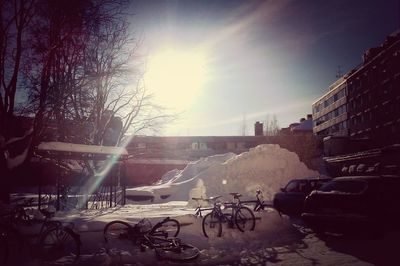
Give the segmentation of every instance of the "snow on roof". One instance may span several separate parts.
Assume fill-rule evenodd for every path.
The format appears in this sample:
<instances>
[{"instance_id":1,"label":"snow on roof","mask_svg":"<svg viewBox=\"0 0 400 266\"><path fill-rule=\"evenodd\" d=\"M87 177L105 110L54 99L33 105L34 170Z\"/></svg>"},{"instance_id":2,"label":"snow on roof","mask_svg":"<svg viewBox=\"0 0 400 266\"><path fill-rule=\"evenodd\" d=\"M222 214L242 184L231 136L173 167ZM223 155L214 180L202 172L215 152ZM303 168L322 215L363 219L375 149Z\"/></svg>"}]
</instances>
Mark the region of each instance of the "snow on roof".
<instances>
[{"instance_id":1,"label":"snow on roof","mask_svg":"<svg viewBox=\"0 0 400 266\"><path fill-rule=\"evenodd\" d=\"M312 119L308 119L302 122L298 125L293 128L294 131L312 131L313 126L312 123Z\"/></svg>"},{"instance_id":2,"label":"snow on roof","mask_svg":"<svg viewBox=\"0 0 400 266\"><path fill-rule=\"evenodd\" d=\"M129 155L126 149L122 147L103 146L89 145L77 144L61 142L41 142L38 147L38 151L48 152L53 153L67 153L81 155L83 156L86 155L90 157L95 155L96 157L101 156L105 157L110 156L118 156L125 157Z\"/></svg>"}]
</instances>

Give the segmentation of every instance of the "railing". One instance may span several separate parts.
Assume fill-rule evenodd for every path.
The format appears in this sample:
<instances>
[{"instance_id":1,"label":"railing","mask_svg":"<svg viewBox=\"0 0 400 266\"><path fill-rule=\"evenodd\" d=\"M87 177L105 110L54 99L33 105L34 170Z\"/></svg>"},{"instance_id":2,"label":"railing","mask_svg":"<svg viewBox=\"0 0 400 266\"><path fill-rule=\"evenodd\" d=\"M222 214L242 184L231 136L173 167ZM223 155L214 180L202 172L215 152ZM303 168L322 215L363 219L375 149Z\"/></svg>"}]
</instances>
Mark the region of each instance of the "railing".
<instances>
[{"instance_id":1,"label":"railing","mask_svg":"<svg viewBox=\"0 0 400 266\"><path fill-rule=\"evenodd\" d=\"M113 207L115 207L119 205L124 205L125 203L125 197L124 188L120 186L100 186L96 192L91 195L90 196L87 202L87 208L90 209L103 209Z\"/></svg>"}]
</instances>

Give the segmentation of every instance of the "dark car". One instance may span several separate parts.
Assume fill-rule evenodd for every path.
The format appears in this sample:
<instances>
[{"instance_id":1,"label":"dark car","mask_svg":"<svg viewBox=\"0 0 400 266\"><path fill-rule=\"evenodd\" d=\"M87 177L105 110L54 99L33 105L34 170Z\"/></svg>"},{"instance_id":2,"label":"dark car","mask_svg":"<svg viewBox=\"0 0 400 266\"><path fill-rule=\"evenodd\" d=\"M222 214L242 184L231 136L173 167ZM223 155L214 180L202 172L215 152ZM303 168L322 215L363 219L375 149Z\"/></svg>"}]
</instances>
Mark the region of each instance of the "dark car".
<instances>
[{"instance_id":1,"label":"dark car","mask_svg":"<svg viewBox=\"0 0 400 266\"><path fill-rule=\"evenodd\" d=\"M329 228L344 231L356 229L369 230L366 232L374 232L383 228L388 229L399 222L400 212L399 196L400 190L400 177L396 176L349 176L336 178L320 187L318 190L314 191L305 199L302 217L312 227L320 231L324 231Z\"/></svg>"},{"instance_id":2,"label":"dark car","mask_svg":"<svg viewBox=\"0 0 400 266\"><path fill-rule=\"evenodd\" d=\"M280 212L289 215L300 215L302 211L303 204L306 197L311 191L317 189L323 184L333 179L330 178L305 178L303 179L294 179L289 182L285 187L286 188L281 188L281 192L276 193L273 200L274 208Z\"/></svg>"}]
</instances>

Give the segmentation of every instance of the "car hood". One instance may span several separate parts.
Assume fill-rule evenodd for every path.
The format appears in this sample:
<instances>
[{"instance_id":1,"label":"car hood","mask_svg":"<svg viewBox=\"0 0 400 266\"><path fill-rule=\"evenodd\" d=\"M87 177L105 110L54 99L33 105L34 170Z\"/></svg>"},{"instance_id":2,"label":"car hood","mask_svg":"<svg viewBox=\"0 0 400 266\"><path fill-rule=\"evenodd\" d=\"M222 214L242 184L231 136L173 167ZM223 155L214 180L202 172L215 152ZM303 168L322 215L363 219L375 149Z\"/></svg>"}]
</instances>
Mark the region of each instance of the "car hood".
<instances>
[{"instance_id":1,"label":"car hood","mask_svg":"<svg viewBox=\"0 0 400 266\"><path fill-rule=\"evenodd\" d=\"M304 205L304 212L317 213L323 213L329 211L335 210L341 213L357 213L364 214L368 213L374 203L371 199L362 194L348 193L335 191L329 192L313 191L306 199Z\"/></svg>"}]
</instances>

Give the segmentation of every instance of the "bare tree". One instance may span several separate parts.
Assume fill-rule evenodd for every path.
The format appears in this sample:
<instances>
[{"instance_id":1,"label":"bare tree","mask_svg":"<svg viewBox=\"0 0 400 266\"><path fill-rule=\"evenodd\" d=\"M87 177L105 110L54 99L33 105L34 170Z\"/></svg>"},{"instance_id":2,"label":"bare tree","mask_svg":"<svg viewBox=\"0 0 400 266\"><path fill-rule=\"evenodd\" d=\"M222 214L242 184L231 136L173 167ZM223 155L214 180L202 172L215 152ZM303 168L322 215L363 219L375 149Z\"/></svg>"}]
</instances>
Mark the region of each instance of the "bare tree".
<instances>
[{"instance_id":1,"label":"bare tree","mask_svg":"<svg viewBox=\"0 0 400 266\"><path fill-rule=\"evenodd\" d=\"M278 133L280 128L279 127L278 121L276 116L274 113L271 118L270 114L267 114L264 123L264 134L267 136L276 136Z\"/></svg>"},{"instance_id":2,"label":"bare tree","mask_svg":"<svg viewBox=\"0 0 400 266\"><path fill-rule=\"evenodd\" d=\"M31 98L36 115L36 131L40 132L44 122L49 123L57 123L57 140L100 145L118 145L125 134L130 131L137 132L144 129L157 127L174 116L166 115L160 107L151 103L151 96L147 92L141 81L143 70L141 63L145 59L137 57L137 50L140 44L140 39L132 37L122 1L112 0L104 0L88 1L73 1L80 4L73 5L68 1L43 1L40 14L33 31L35 52L33 57L37 67L31 71L31 76L33 87ZM74 7L71 11L70 5Z\"/></svg>"},{"instance_id":3,"label":"bare tree","mask_svg":"<svg viewBox=\"0 0 400 266\"><path fill-rule=\"evenodd\" d=\"M34 4L34 0L15 0L11 1L0 1L0 127L3 131L10 127L7 123L14 114L16 98L15 99L21 73L21 63L24 59L26 48L24 42L28 27L33 16ZM7 136L9 132L1 132Z\"/></svg>"}]
</instances>

